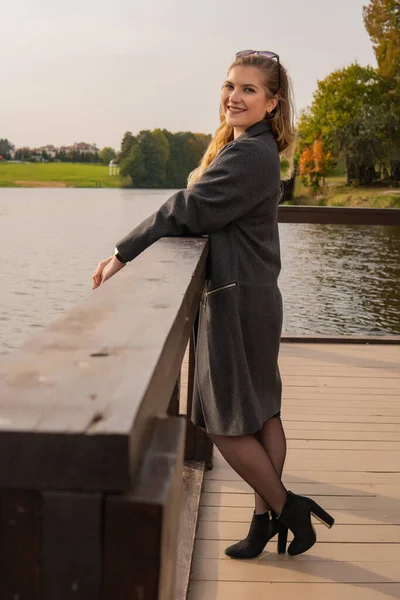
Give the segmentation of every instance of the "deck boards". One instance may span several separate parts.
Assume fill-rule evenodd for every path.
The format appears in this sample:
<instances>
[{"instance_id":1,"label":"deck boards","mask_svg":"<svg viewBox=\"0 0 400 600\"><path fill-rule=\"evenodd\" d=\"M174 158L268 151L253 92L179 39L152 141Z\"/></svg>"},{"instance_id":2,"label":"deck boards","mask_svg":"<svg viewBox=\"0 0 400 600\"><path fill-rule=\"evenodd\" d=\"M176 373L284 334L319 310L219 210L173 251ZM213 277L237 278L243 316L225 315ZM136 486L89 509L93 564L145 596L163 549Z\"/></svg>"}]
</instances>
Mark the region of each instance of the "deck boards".
<instances>
[{"instance_id":1,"label":"deck boards","mask_svg":"<svg viewBox=\"0 0 400 600\"><path fill-rule=\"evenodd\" d=\"M337 520L331 531L315 521L318 542L310 551L297 557L276 554L276 541L270 542L261 557L246 561L232 560L224 554L224 548L247 534L254 503L252 490L229 466L216 449L213 470L206 474L200 505L199 520L194 551L188 600L240 600L244 599L305 600L382 600L400 597L400 345L283 343L280 352L280 365L283 382L283 403L282 414L288 441L288 450L283 483L295 492L315 497Z\"/></svg>"}]
</instances>

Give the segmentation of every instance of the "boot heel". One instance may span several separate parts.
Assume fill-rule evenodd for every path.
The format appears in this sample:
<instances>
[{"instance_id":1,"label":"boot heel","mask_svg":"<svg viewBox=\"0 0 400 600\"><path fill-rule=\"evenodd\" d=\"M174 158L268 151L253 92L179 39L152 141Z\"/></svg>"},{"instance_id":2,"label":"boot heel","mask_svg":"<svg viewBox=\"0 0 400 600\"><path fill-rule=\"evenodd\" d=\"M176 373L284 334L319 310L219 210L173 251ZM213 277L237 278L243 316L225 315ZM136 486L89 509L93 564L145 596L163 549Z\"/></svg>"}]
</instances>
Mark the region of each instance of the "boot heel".
<instances>
[{"instance_id":1,"label":"boot heel","mask_svg":"<svg viewBox=\"0 0 400 600\"><path fill-rule=\"evenodd\" d=\"M313 500L310 512L315 517L323 524L327 527L330 528L333 526L334 522L334 518L330 515L320 506L315 502Z\"/></svg>"},{"instance_id":2,"label":"boot heel","mask_svg":"<svg viewBox=\"0 0 400 600\"><path fill-rule=\"evenodd\" d=\"M286 553L286 549L288 533L288 528L281 522L279 522L278 538L277 549L279 554L284 554Z\"/></svg>"}]
</instances>

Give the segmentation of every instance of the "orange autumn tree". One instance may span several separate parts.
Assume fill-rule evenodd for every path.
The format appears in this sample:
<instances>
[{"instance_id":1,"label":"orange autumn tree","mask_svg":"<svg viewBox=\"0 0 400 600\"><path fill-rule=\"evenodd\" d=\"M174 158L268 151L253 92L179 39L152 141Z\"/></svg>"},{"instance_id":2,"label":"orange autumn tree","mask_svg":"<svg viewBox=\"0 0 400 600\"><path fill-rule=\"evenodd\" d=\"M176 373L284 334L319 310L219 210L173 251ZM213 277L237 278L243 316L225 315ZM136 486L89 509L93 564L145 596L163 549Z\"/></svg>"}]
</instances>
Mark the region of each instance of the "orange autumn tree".
<instances>
[{"instance_id":1,"label":"orange autumn tree","mask_svg":"<svg viewBox=\"0 0 400 600\"><path fill-rule=\"evenodd\" d=\"M309 188L316 193L320 190L320 180L325 177L332 165L333 159L331 152L325 152L324 146L321 138L319 137L314 139L312 147L305 146L299 160L299 166L300 174L304 186Z\"/></svg>"}]
</instances>

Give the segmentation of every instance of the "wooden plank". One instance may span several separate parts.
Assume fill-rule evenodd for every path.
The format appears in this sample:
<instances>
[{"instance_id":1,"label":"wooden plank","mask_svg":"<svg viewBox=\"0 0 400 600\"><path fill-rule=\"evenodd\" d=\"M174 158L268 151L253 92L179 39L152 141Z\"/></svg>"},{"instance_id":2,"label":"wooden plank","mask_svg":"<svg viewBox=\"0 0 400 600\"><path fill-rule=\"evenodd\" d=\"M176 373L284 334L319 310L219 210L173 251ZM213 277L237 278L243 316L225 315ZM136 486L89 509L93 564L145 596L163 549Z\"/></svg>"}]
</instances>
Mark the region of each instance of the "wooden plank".
<instances>
[{"instance_id":1,"label":"wooden plank","mask_svg":"<svg viewBox=\"0 0 400 600\"><path fill-rule=\"evenodd\" d=\"M166 411L171 394L177 378L204 284L204 273L208 247L205 238L165 238L155 243L114 279L102 286L83 303L63 315L20 348L3 358L0 367L0 485L4 487L30 487L52 489L129 490L143 451L149 441L155 416ZM38 418L34 431L24 428L17 432L13 423L17 408L33 423Z\"/></svg>"},{"instance_id":2,"label":"wooden plank","mask_svg":"<svg viewBox=\"0 0 400 600\"><path fill-rule=\"evenodd\" d=\"M344 440L329 440L295 439L297 440L288 439L287 444L287 448L300 449L314 449L318 450L322 449L341 450L359 450L376 451L378 452L384 450L400 450L400 441L356 441L352 440L348 441Z\"/></svg>"},{"instance_id":3,"label":"wooden plank","mask_svg":"<svg viewBox=\"0 0 400 600\"><path fill-rule=\"evenodd\" d=\"M286 343L300 343L309 344L322 343L320 344L328 343L333 345L338 344L342 345L346 343L352 345L356 344L365 345L369 344L382 346L398 344L398 335L383 335L381 336L364 334L336 334L338 335L325 333L321 334L301 334L289 331L285 331L281 338L281 342Z\"/></svg>"},{"instance_id":4,"label":"wooden plank","mask_svg":"<svg viewBox=\"0 0 400 600\"><path fill-rule=\"evenodd\" d=\"M362 398L380 399L387 400L397 400L399 396L398 390L385 390L384 394L378 394L376 390L361 389L353 388L350 393L346 388L337 388L333 389L329 388L303 387L289 387L283 389L283 400L290 399L302 399L300 398L317 400L322 399L340 399L347 398L350 402L353 397L357 399Z\"/></svg>"},{"instance_id":5,"label":"wooden plank","mask_svg":"<svg viewBox=\"0 0 400 600\"><path fill-rule=\"evenodd\" d=\"M390 408L383 408L379 407L375 408L371 407L371 408L367 405L363 408L355 408L351 406L347 407L323 406L308 407L302 406L283 408L288 416L298 413L301 408L303 415L315 414L318 415L330 415L332 416L341 415L349 417L352 416L371 416L400 417L400 409L396 407Z\"/></svg>"},{"instance_id":6,"label":"wooden plank","mask_svg":"<svg viewBox=\"0 0 400 600\"><path fill-rule=\"evenodd\" d=\"M324 396L316 398L302 398L298 397L288 398L288 397L283 400L283 408L288 411L293 410L297 407L307 408L314 407L318 402L318 406L326 408L329 407L341 408L349 406L350 398L328 398ZM368 406L369 409L375 409L386 408L384 409L398 408L400 397L394 396L387 397L383 400L378 400L374 397L367 400L367 402L365 396L361 399L354 397L351 398L351 406L355 408L362 408Z\"/></svg>"},{"instance_id":7,"label":"wooden plank","mask_svg":"<svg viewBox=\"0 0 400 600\"><path fill-rule=\"evenodd\" d=\"M195 361L195 347L197 320L194 324L189 343L188 356L188 380L186 398L186 430L185 453L185 461L194 461L196 458L196 427L191 420L194 383ZM202 456L196 460L203 460Z\"/></svg>"},{"instance_id":8,"label":"wooden plank","mask_svg":"<svg viewBox=\"0 0 400 600\"><path fill-rule=\"evenodd\" d=\"M288 415L283 418L284 424L289 421L291 422L308 423L313 421L316 422L343 423L349 423L350 420L352 424L357 423L371 423L379 425L382 424L400 424L400 418L397 416L387 416L365 415L353 415L354 418L350 419L348 415L343 415L337 414L333 415L313 414L309 414L305 415L300 412L293 413L291 410Z\"/></svg>"},{"instance_id":9,"label":"wooden plank","mask_svg":"<svg viewBox=\"0 0 400 600\"><path fill-rule=\"evenodd\" d=\"M2 600L43 600L42 577L42 554L41 550L42 536L41 518L42 506L41 496L36 492L21 490L0 490L0 587Z\"/></svg>"},{"instance_id":10,"label":"wooden plank","mask_svg":"<svg viewBox=\"0 0 400 600\"><path fill-rule=\"evenodd\" d=\"M375 378L347 377L344 379L337 377L321 376L305 377L298 375L287 375L282 377L283 384L286 386L311 387L328 387L333 389L338 388L345 388L350 391L353 388L362 389L366 388L369 390L374 389L378 389L379 391L389 389L400 390L400 383L399 379L386 377L379 379Z\"/></svg>"},{"instance_id":11,"label":"wooden plank","mask_svg":"<svg viewBox=\"0 0 400 600\"><path fill-rule=\"evenodd\" d=\"M186 600L188 589L191 564L194 545L199 506L202 485L204 473L204 462L186 462L183 469L183 490L182 501L179 524L177 560L177 570L175 600Z\"/></svg>"},{"instance_id":12,"label":"wooden plank","mask_svg":"<svg viewBox=\"0 0 400 600\"><path fill-rule=\"evenodd\" d=\"M375 496L326 496L324 499L324 508L329 511L340 510L397 510L399 506L399 498ZM224 494L214 493L202 493L200 505L203 506L249 507L254 508L254 498L252 494L238 493L239 494L229 493Z\"/></svg>"},{"instance_id":13,"label":"wooden plank","mask_svg":"<svg viewBox=\"0 0 400 600\"><path fill-rule=\"evenodd\" d=\"M322 583L274 583L268 582L192 581L188 600L202 600L206 599L219 600L242 600L249 597L253 600L262 600L273 597L273 600L322 600L339 600L383 600L400 598L400 584L391 582L362 584L357 582L348 584L338 583L330 583L331 578L327 574L327 580Z\"/></svg>"},{"instance_id":14,"label":"wooden plank","mask_svg":"<svg viewBox=\"0 0 400 600\"><path fill-rule=\"evenodd\" d=\"M340 484L338 485L349 484L352 488L354 484L400 485L400 471L394 472L358 471L325 471L319 470L309 471L299 469L293 470L285 469L283 473L283 480L287 485L300 484ZM205 481L211 480L228 481L242 481L242 479L232 468L227 465L226 467L216 467L211 471L206 473L204 477Z\"/></svg>"},{"instance_id":15,"label":"wooden plank","mask_svg":"<svg viewBox=\"0 0 400 600\"><path fill-rule=\"evenodd\" d=\"M400 525L374 525L370 524L366 525L343 525L337 524L330 530L315 520L313 522L317 535L318 542L341 543L398 543L400 538ZM196 539L202 539L236 541L243 539L247 535L249 528L249 523L219 522L199 521ZM294 538L290 532L288 540Z\"/></svg>"},{"instance_id":16,"label":"wooden plank","mask_svg":"<svg viewBox=\"0 0 400 600\"><path fill-rule=\"evenodd\" d=\"M341 422L339 429L336 423L329 422L316 422L310 421L306 427L303 422L287 421L285 419L284 426L286 432L298 430L302 431L305 430L330 431L335 432L339 430L342 431L350 431L354 432L358 431L367 432L400 432L400 424L394 423L377 423Z\"/></svg>"},{"instance_id":17,"label":"wooden plank","mask_svg":"<svg viewBox=\"0 0 400 600\"><path fill-rule=\"evenodd\" d=\"M212 559L193 559L193 576L194 580L217 580L249 582L261 581L268 582L311 582L320 583L333 580L345 583L400 583L399 567L397 561L386 562L370 561L364 563L356 561L336 562L327 560L314 562L298 561L295 568L282 568L281 563L284 559L280 561L268 561L268 555L261 561L216 560ZM266 568L259 568L264 563Z\"/></svg>"},{"instance_id":18,"label":"wooden plank","mask_svg":"<svg viewBox=\"0 0 400 600\"><path fill-rule=\"evenodd\" d=\"M377 471L384 470L388 472L398 472L400 461L400 451L390 450L383 450L378 452L363 450L336 450L335 452L328 450L319 450L317 453L312 450L300 449L296 449L297 452L289 453L285 463L285 468L289 470L303 469L306 467L307 471L317 470L360 471L365 471L367 463L369 471ZM224 459L215 452L214 462L216 467L225 465Z\"/></svg>"},{"instance_id":19,"label":"wooden plank","mask_svg":"<svg viewBox=\"0 0 400 600\"><path fill-rule=\"evenodd\" d=\"M296 557L295 559L288 557L288 562L293 561L294 565L298 562L314 562L330 560L335 561L339 560L343 562L352 561L373 561L377 562L400 561L400 544L396 543L389 543L385 544L375 543L362 544L356 543L327 543L318 543L305 553ZM232 560L223 552L229 543L225 540L202 540L200 539L196 541L193 558L196 559L209 559ZM267 545L262 556L256 562L262 562L265 558L270 562L281 562L282 558L276 551L276 539L270 541Z\"/></svg>"},{"instance_id":20,"label":"wooden plank","mask_svg":"<svg viewBox=\"0 0 400 600\"><path fill-rule=\"evenodd\" d=\"M400 485L396 486L391 485L353 484L350 486L325 483L306 483L299 482L291 484L291 490L295 493L303 495L318 496L375 496L378 494L384 494L400 498ZM207 478L204 482L203 491L206 493L219 493L223 494L232 493L236 494L240 493L253 494L253 489L243 480L228 481L208 480Z\"/></svg>"},{"instance_id":21,"label":"wooden plank","mask_svg":"<svg viewBox=\"0 0 400 600\"><path fill-rule=\"evenodd\" d=\"M180 402L180 373L178 379L174 386L171 396L169 404L167 410L167 414L170 416L179 416Z\"/></svg>"},{"instance_id":22,"label":"wooden plank","mask_svg":"<svg viewBox=\"0 0 400 600\"><path fill-rule=\"evenodd\" d=\"M393 525L400 525L400 507L396 510L355 510L335 510L335 524L364 525L372 524ZM236 522L240 522L249 524L252 518L252 509L240 507L212 506L201 506L199 513L199 520L203 521Z\"/></svg>"},{"instance_id":23,"label":"wooden plank","mask_svg":"<svg viewBox=\"0 0 400 600\"><path fill-rule=\"evenodd\" d=\"M102 494L91 493L43 492L43 572L44 600L90 599L95 600L100 599L101 587L102 539Z\"/></svg>"},{"instance_id":24,"label":"wooden plank","mask_svg":"<svg viewBox=\"0 0 400 600\"><path fill-rule=\"evenodd\" d=\"M385 345L384 343L380 344L378 336L371 336L377 343L372 349L370 344L358 344L357 342L349 343L345 342L336 344L331 341L333 337L340 341L344 336L328 336L326 343L321 342L321 337L315 335L314 342L308 342L304 345L301 341L283 344L280 354L282 356L308 357L313 356L317 361L320 357L318 352L328 353L332 356L336 356L345 354L349 354L363 356L369 356L370 360L375 360L377 352L379 351L379 357L383 354L398 355L399 351L398 336L394 336L396 343L392 346ZM348 337L350 341L358 338L352 335ZM322 353L322 358L325 356Z\"/></svg>"},{"instance_id":25,"label":"wooden plank","mask_svg":"<svg viewBox=\"0 0 400 600\"><path fill-rule=\"evenodd\" d=\"M286 431L286 436L287 440L292 442L302 440L320 440L353 441L376 442L400 442L400 432L360 431L336 431L296 430Z\"/></svg>"},{"instance_id":26,"label":"wooden plank","mask_svg":"<svg viewBox=\"0 0 400 600\"><path fill-rule=\"evenodd\" d=\"M150 600L175 600L175 589L177 542L180 511L183 459L185 432L185 422L183 418L170 418L157 420L151 441L143 460L135 488L128 494L107 496L105 506L104 600L130 600L135 597Z\"/></svg>"},{"instance_id":27,"label":"wooden plank","mask_svg":"<svg viewBox=\"0 0 400 600\"><path fill-rule=\"evenodd\" d=\"M302 364L302 376L311 376L309 377L319 376L342 377L340 378L355 377L380 378L385 377L396 378L400 378L400 368L395 366L383 368L381 367L351 367L328 364L324 365L319 364L305 365L304 362L300 362L295 365L285 365L279 368L281 375L288 376L298 376L298 366Z\"/></svg>"}]
</instances>

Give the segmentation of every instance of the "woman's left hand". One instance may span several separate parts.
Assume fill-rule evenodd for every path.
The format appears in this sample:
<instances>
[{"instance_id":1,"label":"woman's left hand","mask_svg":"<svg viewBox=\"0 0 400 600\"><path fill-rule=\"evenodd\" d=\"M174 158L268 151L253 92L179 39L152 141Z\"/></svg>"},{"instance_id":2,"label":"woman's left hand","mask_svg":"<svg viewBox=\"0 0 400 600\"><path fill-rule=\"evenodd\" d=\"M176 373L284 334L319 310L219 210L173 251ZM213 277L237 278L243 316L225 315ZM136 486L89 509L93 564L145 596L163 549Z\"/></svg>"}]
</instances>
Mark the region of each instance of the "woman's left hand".
<instances>
[{"instance_id":1,"label":"woman's left hand","mask_svg":"<svg viewBox=\"0 0 400 600\"><path fill-rule=\"evenodd\" d=\"M112 256L102 261L98 264L97 268L92 277L92 289L95 289L116 273L126 266L126 264L119 261L115 256Z\"/></svg>"}]
</instances>

